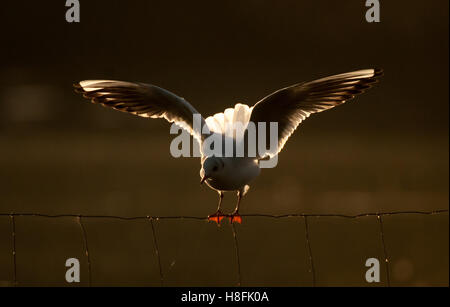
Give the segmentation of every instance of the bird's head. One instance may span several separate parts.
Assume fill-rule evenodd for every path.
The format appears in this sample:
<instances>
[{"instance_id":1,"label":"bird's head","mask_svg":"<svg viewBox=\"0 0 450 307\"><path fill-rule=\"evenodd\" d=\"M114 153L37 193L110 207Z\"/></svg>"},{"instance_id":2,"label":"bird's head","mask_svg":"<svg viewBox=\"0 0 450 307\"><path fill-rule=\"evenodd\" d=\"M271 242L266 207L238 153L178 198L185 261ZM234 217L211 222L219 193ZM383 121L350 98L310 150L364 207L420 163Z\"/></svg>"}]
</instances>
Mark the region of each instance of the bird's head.
<instances>
[{"instance_id":1,"label":"bird's head","mask_svg":"<svg viewBox=\"0 0 450 307\"><path fill-rule=\"evenodd\" d=\"M206 158L204 162L203 163L201 173L201 184L206 180L218 176L223 169L225 165L223 159L219 157L212 156L207 158Z\"/></svg>"}]
</instances>

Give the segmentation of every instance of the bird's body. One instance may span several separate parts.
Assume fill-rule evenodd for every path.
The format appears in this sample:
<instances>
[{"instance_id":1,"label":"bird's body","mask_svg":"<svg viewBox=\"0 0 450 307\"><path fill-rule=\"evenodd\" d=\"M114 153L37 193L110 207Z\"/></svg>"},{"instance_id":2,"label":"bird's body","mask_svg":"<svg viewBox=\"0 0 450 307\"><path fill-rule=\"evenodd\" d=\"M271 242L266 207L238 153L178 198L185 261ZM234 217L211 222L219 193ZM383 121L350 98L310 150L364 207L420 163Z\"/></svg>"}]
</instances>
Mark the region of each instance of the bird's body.
<instances>
[{"instance_id":1,"label":"bird's body","mask_svg":"<svg viewBox=\"0 0 450 307\"><path fill-rule=\"evenodd\" d=\"M258 160L254 158L242 157L223 157L222 160L224 165L223 170L216 175L205 180L206 184L214 190L223 192L230 191L238 191L242 190L254 179L260 174L261 170L258 164ZM205 170L203 166L200 171L200 176L202 179L205 175ZM204 164L202 160L202 165Z\"/></svg>"},{"instance_id":2,"label":"bird's body","mask_svg":"<svg viewBox=\"0 0 450 307\"><path fill-rule=\"evenodd\" d=\"M74 85L75 89L93 102L121 111L148 118L163 118L180 126L192 134L200 143L202 155L200 175L202 184L204 182L219 193L219 205L216 213L208 217L219 223L224 216L220 210L223 194L227 191L237 191L238 201L235 212L229 216L232 222L242 220L238 214L240 199L245 195L249 188L249 183L261 173L260 165L263 160L274 158L282 150L286 142L301 122L312 114L332 108L345 102L364 91L372 86L383 73L378 69L366 69L323 78L309 82L305 82L281 89L265 97L251 107L243 104L236 104L234 108L230 108L205 119L200 116L200 129L195 129L194 121L195 115L199 114L194 107L184 99L168 91L153 85L120 81L104 80L86 80ZM277 123L277 143L275 149L266 147L262 152L258 151L255 155L250 155L246 148L244 155L237 155L235 149L238 144L248 145L246 137L249 133L250 123L264 123L268 127L270 123ZM223 140L231 140L234 148L232 155L217 155L205 154L204 144L206 139L212 135L217 135ZM239 137L230 133L226 128L237 123L244 127L245 134ZM209 133L203 133L205 125ZM266 142L270 134L266 133Z\"/></svg>"}]
</instances>

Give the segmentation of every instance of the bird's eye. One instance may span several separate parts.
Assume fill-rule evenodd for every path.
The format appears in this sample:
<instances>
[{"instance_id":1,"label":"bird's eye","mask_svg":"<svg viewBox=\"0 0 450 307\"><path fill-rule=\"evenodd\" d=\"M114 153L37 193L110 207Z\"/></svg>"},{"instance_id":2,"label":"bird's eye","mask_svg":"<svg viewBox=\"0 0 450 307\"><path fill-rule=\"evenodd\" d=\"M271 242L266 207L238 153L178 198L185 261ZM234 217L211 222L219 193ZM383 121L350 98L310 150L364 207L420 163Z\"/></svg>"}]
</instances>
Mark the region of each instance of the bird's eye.
<instances>
[{"instance_id":1,"label":"bird's eye","mask_svg":"<svg viewBox=\"0 0 450 307\"><path fill-rule=\"evenodd\" d=\"M214 172L218 170L218 167L216 166L214 166L213 169Z\"/></svg>"}]
</instances>

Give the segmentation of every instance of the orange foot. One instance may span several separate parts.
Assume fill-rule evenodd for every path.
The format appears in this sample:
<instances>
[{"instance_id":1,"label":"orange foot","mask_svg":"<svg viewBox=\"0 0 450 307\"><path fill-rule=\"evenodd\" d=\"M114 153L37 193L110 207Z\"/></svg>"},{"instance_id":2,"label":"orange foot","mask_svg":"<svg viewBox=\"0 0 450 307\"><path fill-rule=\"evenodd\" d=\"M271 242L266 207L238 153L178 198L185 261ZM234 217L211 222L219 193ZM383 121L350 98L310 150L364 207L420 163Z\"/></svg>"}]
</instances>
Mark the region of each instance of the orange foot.
<instances>
[{"instance_id":1,"label":"orange foot","mask_svg":"<svg viewBox=\"0 0 450 307\"><path fill-rule=\"evenodd\" d=\"M228 216L228 218L230 222L230 223L234 223L235 222L241 224L242 222L242 217L238 214L240 213L236 212L231 214Z\"/></svg>"},{"instance_id":2,"label":"orange foot","mask_svg":"<svg viewBox=\"0 0 450 307\"><path fill-rule=\"evenodd\" d=\"M221 222L225 216L223 215L221 211L217 211L217 212L213 214L208 216L208 221L213 221L217 223L219 226Z\"/></svg>"}]
</instances>

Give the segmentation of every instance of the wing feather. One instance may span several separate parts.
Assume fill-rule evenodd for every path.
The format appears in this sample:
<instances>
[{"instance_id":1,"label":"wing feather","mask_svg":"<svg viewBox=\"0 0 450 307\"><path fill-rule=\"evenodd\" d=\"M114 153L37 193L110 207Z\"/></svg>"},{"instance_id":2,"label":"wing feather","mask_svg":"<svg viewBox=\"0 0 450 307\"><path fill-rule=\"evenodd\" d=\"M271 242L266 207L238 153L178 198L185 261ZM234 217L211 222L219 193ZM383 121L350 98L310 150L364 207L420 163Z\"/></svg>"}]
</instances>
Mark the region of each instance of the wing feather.
<instances>
[{"instance_id":1,"label":"wing feather","mask_svg":"<svg viewBox=\"0 0 450 307\"><path fill-rule=\"evenodd\" d=\"M194 131L193 122L193 114L200 114L192 105L183 98L176 95L162 88L150 84L108 80L86 80L75 84L74 85L75 90L83 95L84 98L89 99L92 103L97 104L120 111L147 118L163 118L170 122L173 122L189 132L201 143L202 137L201 131ZM202 122L200 128L205 125L204 117L200 117Z\"/></svg>"},{"instance_id":2,"label":"wing feather","mask_svg":"<svg viewBox=\"0 0 450 307\"><path fill-rule=\"evenodd\" d=\"M267 128L270 122L278 122L278 145L277 152L265 152L266 155L273 156L280 152L288 139L296 129L301 122L314 113L321 112L342 104L360 94L371 87L383 73L381 69L366 69L322 78L314 81L301 83L281 89L267 96L258 102L253 106L250 120L256 124L259 122L265 122ZM269 144L269 133L265 133L267 137L266 144ZM260 153L261 158L265 156Z\"/></svg>"}]
</instances>

